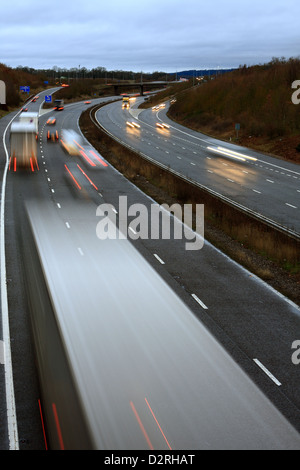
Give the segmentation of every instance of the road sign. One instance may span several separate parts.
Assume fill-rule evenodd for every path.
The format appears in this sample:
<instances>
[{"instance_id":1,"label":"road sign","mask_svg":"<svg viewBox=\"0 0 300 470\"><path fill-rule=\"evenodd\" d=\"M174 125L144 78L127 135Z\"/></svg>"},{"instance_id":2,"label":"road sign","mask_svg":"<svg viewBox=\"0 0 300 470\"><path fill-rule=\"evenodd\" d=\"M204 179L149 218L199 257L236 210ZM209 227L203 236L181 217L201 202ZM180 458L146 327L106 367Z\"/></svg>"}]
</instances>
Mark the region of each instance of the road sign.
<instances>
[{"instance_id":1,"label":"road sign","mask_svg":"<svg viewBox=\"0 0 300 470\"><path fill-rule=\"evenodd\" d=\"M45 95L45 102L52 102L52 96L50 95Z\"/></svg>"},{"instance_id":2,"label":"road sign","mask_svg":"<svg viewBox=\"0 0 300 470\"><path fill-rule=\"evenodd\" d=\"M25 92L29 93L30 89L30 87L28 86L20 86L20 90Z\"/></svg>"}]
</instances>

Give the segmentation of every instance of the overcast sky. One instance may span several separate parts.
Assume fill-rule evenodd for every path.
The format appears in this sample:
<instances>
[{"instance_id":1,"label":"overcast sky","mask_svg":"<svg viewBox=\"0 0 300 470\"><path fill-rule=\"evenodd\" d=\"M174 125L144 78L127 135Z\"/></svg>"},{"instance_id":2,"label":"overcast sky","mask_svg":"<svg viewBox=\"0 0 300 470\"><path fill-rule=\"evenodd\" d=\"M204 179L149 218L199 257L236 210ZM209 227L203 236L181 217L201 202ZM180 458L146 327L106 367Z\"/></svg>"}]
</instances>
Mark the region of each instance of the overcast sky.
<instances>
[{"instance_id":1,"label":"overcast sky","mask_svg":"<svg viewBox=\"0 0 300 470\"><path fill-rule=\"evenodd\" d=\"M48 1L28 0L0 0L0 62L12 67L20 65L36 68L51 68L55 66L68 69L82 67L90 69L100 66L110 70L127 70L148 72L159 71L172 72L190 69L237 67L241 64L250 65L269 62L273 57L300 57L300 0L116 0L52 0Z\"/></svg>"}]
</instances>

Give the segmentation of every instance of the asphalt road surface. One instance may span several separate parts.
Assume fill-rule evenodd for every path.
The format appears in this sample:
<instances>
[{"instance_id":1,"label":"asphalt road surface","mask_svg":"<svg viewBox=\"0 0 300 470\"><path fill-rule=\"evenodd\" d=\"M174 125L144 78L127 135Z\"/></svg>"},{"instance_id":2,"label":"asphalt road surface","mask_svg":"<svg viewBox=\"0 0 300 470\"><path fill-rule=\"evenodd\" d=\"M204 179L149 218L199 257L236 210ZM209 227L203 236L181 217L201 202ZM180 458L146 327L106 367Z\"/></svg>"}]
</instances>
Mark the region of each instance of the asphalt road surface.
<instances>
[{"instance_id":1,"label":"asphalt road surface","mask_svg":"<svg viewBox=\"0 0 300 470\"><path fill-rule=\"evenodd\" d=\"M143 110L137 108L142 98L138 98L129 110L120 110L120 103L114 103L97 111L97 119L104 128L121 141L158 162L168 166L187 178L197 182L239 204L295 232L300 233L300 171L298 165L280 160L251 150L218 140L186 128L170 120L166 115L168 104L163 108L156 110L149 109ZM141 127L132 129L126 125L126 121L136 121ZM165 122L170 128L161 128L156 126Z\"/></svg>"},{"instance_id":2,"label":"asphalt road surface","mask_svg":"<svg viewBox=\"0 0 300 470\"><path fill-rule=\"evenodd\" d=\"M299 367L292 362L292 343L299 338L300 326L300 313L299 308L207 243L199 251L187 251L184 238L167 240L146 238L129 239L130 243L155 271L193 314L190 320L199 331L205 328L224 349L223 356L227 360L227 353L249 377L249 394L254 382L263 392L266 397L261 402L266 413L274 407L300 432ZM45 447L39 412L40 389L37 376L35 352L33 348L28 303L28 294L25 288L22 247L22 219L25 200L45 202L60 213L67 232L76 219L73 212L83 199L88 207L88 213L95 211L94 218L89 216L89 227L94 231L97 225L96 208L104 202L112 204L120 214L120 196L126 196L128 207L138 203L149 209L154 202L140 191L109 165L105 166L101 163L96 168L92 167L82 154L71 156L65 152L60 142L47 140L47 119L53 112L40 115L39 156L40 170L33 174L7 172L5 216L6 278L16 413L18 434L15 438L15 446L24 449L41 449ZM71 129L79 133L78 119L82 110L89 106L83 102L64 107L63 111L55 114L57 121L54 130ZM12 447L12 439L7 428L7 404L9 397L5 401L5 363L0 366L1 407L0 449ZM65 164L71 168L74 163L78 164L90 180L82 179L85 192L84 198L66 170ZM298 438L275 411L276 418L291 433L287 443L283 438L272 447L300 447ZM171 442L176 419L172 407L168 419L167 391L162 402L162 415L170 425L168 436ZM117 104L107 106L109 116L111 112L126 136L128 132ZM179 353L173 343L171 348L166 347L166 358L174 361ZM2 134L12 116L0 120ZM192 395L198 400L197 385L192 378ZM5 154L1 144L1 174L3 174ZM257 169L247 162L246 166L257 179ZM117 287L117 280L109 277L111 292ZM42 100L42 93L39 101L29 106L38 110ZM193 356L193 368L197 366L197 346ZM209 367L212 358L205 363L205 369L208 374L212 373ZM225 447L235 446L226 437L223 442ZM259 447L254 438L248 442L249 447ZM177 434L174 430L174 443L182 442ZM192 400L190 413L198 411ZM197 448L196 436L190 443L193 448ZM184 388L177 388L179 395L184 396ZM155 408L160 400L159 392L155 399ZM221 447L219 436L213 444ZM128 224L135 221L133 216L128 216ZM65 208L71 206L70 219ZM188 376L177 384L182 387ZM81 144L84 148L88 143L82 138ZM173 398L175 409L179 407L177 400ZM135 142L140 141L135 135L130 138ZM292 172L288 181L296 180ZM224 420L221 427L226 435ZM186 154L182 148L178 156ZM293 208L285 207L283 213ZM182 425L189 427L189 421ZM248 423L243 423L245 431ZM159 325L157 317L154 324ZM8 134L5 141L8 146ZM266 448L271 443L265 442Z\"/></svg>"}]
</instances>

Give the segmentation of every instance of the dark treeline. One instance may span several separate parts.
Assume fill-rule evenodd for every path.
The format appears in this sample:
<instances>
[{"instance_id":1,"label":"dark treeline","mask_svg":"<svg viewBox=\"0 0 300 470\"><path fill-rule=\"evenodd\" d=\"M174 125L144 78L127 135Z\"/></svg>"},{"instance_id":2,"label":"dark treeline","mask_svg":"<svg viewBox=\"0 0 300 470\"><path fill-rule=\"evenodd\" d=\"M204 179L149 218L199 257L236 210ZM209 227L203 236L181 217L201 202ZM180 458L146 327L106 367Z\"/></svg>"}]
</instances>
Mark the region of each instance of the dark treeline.
<instances>
[{"instance_id":1,"label":"dark treeline","mask_svg":"<svg viewBox=\"0 0 300 470\"><path fill-rule=\"evenodd\" d=\"M30 86L30 94L36 93L48 86L52 86L59 85L63 83L70 85L76 83L77 89L80 83L80 87L85 93L99 91L94 87L100 84L107 84L122 81L134 82L163 80L170 79L166 73L157 71L150 73L115 70L109 71L102 67L97 67L89 70L84 67L72 68L68 69L55 66L50 69L36 69L25 66L20 66L12 68L4 64L0 63L0 80L4 81L6 85L6 106L1 107L7 109L20 106L28 96L26 93L20 91L21 86Z\"/></svg>"},{"instance_id":2,"label":"dark treeline","mask_svg":"<svg viewBox=\"0 0 300 470\"><path fill-rule=\"evenodd\" d=\"M166 80L166 72L155 71L152 73L138 72L119 70L112 70L110 71L105 68L100 66L95 68L89 69L79 66L68 69L55 66L50 69L34 69L29 67L19 66L14 70L25 72L34 75L45 75L49 81L58 80L91 79L106 79L111 81L114 80L138 81L145 80Z\"/></svg>"}]
</instances>

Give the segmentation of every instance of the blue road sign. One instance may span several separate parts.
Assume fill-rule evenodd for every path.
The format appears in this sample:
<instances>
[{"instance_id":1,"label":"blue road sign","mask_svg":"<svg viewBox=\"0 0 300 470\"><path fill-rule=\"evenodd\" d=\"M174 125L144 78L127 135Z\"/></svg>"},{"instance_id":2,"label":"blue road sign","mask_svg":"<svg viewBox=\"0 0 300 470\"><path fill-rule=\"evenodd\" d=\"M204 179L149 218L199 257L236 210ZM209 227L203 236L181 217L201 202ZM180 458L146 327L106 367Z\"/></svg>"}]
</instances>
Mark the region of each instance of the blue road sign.
<instances>
[{"instance_id":1,"label":"blue road sign","mask_svg":"<svg viewBox=\"0 0 300 470\"><path fill-rule=\"evenodd\" d=\"M20 86L20 90L25 92L29 93L30 89L30 87L28 86Z\"/></svg>"},{"instance_id":2,"label":"blue road sign","mask_svg":"<svg viewBox=\"0 0 300 470\"><path fill-rule=\"evenodd\" d=\"M52 102L52 96L50 95L45 95L45 102Z\"/></svg>"}]
</instances>

